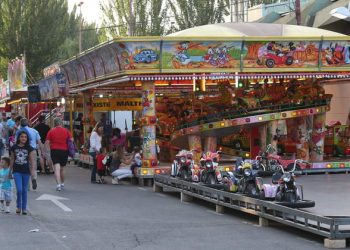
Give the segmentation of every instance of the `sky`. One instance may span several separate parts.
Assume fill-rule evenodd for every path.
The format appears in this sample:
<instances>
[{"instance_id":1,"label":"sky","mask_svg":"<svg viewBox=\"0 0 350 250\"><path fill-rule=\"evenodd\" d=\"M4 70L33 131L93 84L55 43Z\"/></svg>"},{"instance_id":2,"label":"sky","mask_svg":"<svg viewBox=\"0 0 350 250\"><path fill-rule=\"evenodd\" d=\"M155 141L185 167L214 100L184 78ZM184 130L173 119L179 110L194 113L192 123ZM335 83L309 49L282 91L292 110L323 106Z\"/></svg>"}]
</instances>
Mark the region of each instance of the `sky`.
<instances>
[{"instance_id":1,"label":"sky","mask_svg":"<svg viewBox=\"0 0 350 250\"><path fill-rule=\"evenodd\" d=\"M99 25L101 25L102 21L102 12L100 9L100 5L99 7L100 2L104 2L106 0L68 0L68 3L69 11L71 11L74 5L75 4L79 5L79 2L84 2L81 8L82 13L84 18L88 23L95 22Z\"/></svg>"}]
</instances>

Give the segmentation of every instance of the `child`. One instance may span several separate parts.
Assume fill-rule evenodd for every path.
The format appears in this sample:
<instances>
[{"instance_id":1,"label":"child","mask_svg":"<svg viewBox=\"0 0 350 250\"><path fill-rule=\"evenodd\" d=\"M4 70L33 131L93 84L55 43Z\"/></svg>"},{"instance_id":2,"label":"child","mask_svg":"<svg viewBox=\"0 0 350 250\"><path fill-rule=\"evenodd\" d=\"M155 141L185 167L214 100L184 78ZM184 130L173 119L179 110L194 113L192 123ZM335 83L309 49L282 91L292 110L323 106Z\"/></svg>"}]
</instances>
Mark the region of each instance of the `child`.
<instances>
[{"instance_id":1,"label":"child","mask_svg":"<svg viewBox=\"0 0 350 250\"><path fill-rule=\"evenodd\" d=\"M132 163L130 167L130 169L135 176L137 172L136 172L139 167L141 167L142 163L141 151L139 146L135 146L133 151L134 155L134 157Z\"/></svg>"},{"instance_id":2,"label":"child","mask_svg":"<svg viewBox=\"0 0 350 250\"><path fill-rule=\"evenodd\" d=\"M1 211L5 211L6 213L10 213L10 203L12 199L12 186L10 178L10 167L9 169L10 163L10 159L7 157L2 157L1 163L0 166L0 209ZM6 207L4 203L4 201L6 203Z\"/></svg>"},{"instance_id":3,"label":"child","mask_svg":"<svg viewBox=\"0 0 350 250\"><path fill-rule=\"evenodd\" d=\"M99 153L96 156L97 172L100 179L96 182L100 184L105 184L104 175L105 177L105 168L104 159L105 159L107 154L106 149L104 146L103 148L101 148Z\"/></svg>"}]
</instances>

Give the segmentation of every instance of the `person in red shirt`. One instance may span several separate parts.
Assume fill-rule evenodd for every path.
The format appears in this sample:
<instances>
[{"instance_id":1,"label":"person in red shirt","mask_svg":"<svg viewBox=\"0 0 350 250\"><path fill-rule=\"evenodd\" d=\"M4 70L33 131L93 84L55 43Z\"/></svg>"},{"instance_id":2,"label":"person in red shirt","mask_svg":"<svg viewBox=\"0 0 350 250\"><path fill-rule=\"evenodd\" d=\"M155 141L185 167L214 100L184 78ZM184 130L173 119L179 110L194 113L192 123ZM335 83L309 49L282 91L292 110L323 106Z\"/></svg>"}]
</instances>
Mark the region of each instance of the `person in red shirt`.
<instances>
[{"instance_id":1,"label":"person in red shirt","mask_svg":"<svg viewBox=\"0 0 350 250\"><path fill-rule=\"evenodd\" d=\"M107 153L106 148L101 148L100 152L98 153L96 157L97 171L99 177L100 179L95 183L104 184L106 183L104 179L105 173L106 167L105 169L105 164L104 162L107 155Z\"/></svg>"},{"instance_id":2,"label":"person in red shirt","mask_svg":"<svg viewBox=\"0 0 350 250\"><path fill-rule=\"evenodd\" d=\"M62 127L63 122L61 118L57 117L54 120L54 127L48 133L46 139L46 146L50 148L51 158L54 168L55 172L55 176L57 185L56 190L61 191L64 186L64 181L65 177L64 172L64 168L68 161L68 147L67 140L73 140L70 132L66 128Z\"/></svg>"}]
</instances>

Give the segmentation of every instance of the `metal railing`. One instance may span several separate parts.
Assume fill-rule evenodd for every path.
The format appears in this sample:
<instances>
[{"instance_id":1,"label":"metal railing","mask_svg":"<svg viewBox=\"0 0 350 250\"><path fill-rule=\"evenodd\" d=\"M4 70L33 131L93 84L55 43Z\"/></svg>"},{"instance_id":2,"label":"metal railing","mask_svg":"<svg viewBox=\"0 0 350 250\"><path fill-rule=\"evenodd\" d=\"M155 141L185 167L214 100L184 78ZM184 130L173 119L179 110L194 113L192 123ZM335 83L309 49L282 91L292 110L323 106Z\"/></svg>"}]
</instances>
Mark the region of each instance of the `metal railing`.
<instances>
[{"instance_id":1,"label":"metal railing","mask_svg":"<svg viewBox=\"0 0 350 250\"><path fill-rule=\"evenodd\" d=\"M193 197L221 206L226 207L257 216L302 230L331 239L343 239L350 238L350 217L344 216L333 217L317 215L312 213L279 205L269 201L261 200L245 196L240 194L223 191L178 179L164 175L154 175L154 185L159 187L166 188L170 190L180 192Z\"/></svg>"},{"instance_id":2,"label":"metal railing","mask_svg":"<svg viewBox=\"0 0 350 250\"><path fill-rule=\"evenodd\" d=\"M327 105L330 103L330 99L322 99L318 100L314 100L309 103L304 103L296 104L290 103L274 105L262 106L254 108L222 112L209 115L203 117L199 117L196 121L185 123L178 125L175 130L178 130L207 123L215 122L220 121L224 119L232 119L249 116L254 115L261 115L276 112L290 111L290 110L310 108L315 107Z\"/></svg>"}]
</instances>

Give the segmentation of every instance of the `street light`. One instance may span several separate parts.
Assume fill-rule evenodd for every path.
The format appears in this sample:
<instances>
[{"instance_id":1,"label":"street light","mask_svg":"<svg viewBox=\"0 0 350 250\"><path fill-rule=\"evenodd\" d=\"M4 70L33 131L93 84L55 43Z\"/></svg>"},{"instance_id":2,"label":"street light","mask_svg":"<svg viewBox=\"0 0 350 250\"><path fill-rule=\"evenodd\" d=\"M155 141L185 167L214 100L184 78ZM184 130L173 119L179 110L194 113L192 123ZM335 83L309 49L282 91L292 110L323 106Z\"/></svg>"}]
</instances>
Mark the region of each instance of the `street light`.
<instances>
[{"instance_id":1,"label":"street light","mask_svg":"<svg viewBox=\"0 0 350 250\"><path fill-rule=\"evenodd\" d=\"M78 6L80 10L80 18L79 33L79 53L81 53L82 49L82 13L81 8L84 3L83 1L80 1L78 5Z\"/></svg>"},{"instance_id":2,"label":"street light","mask_svg":"<svg viewBox=\"0 0 350 250\"><path fill-rule=\"evenodd\" d=\"M330 14L335 17L341 19L346 19L350 18L350 3L349 1L348 8L344 7L339 7L334 9L330 11Z\"/></svg>"}]
</instances>

